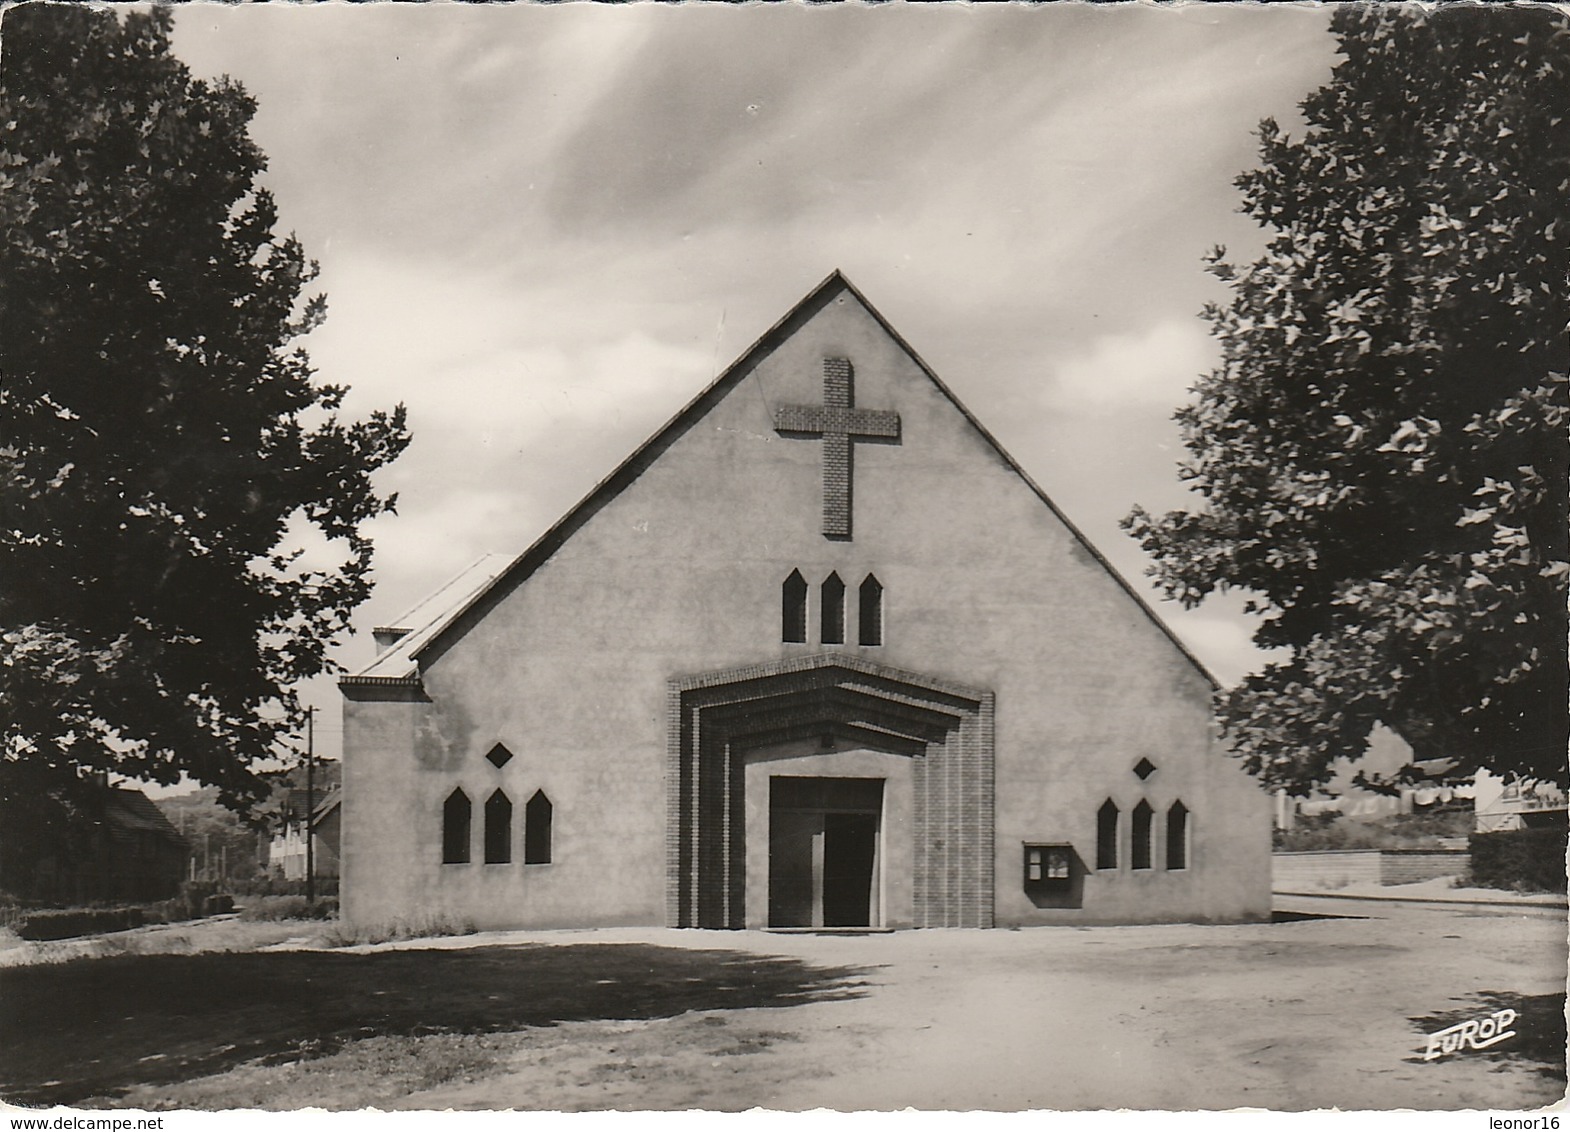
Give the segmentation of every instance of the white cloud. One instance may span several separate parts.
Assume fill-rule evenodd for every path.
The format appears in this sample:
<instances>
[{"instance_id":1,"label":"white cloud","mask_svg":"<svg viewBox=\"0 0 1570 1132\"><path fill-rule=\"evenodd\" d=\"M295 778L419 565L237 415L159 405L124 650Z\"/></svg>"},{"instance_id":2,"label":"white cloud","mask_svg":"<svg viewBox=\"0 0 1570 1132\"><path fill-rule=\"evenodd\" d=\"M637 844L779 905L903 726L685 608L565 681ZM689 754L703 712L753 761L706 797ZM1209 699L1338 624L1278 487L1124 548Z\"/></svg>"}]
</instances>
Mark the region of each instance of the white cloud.
<instances>
[{"instance_id":1,"label":"white cloud","mask_svg":"<svg viewBox=\"0 0 1570 1132\"><path fill-rule=\"evenodd\" d=\"M1115 520L1134 502L1178 500L1170 413L1214 355L1195 310L1218 293L1199 260L1214 242L1245 254L1259 233L1236 209L1232 177L1254 160L1253 125L1267 114L1289 123L1296 102L1327 76L1333 49L1325 6L605 6L187 6L176 15L176 49L201 76L232 72L260 103L253 127L284 219L322 263L332 314L308 344L324 380L350 385L349 416L406 402L415 443L377 482L401 493L400 516L377 521L379 592L356 622L364 626L416 599L483 550L520 550L833 267L842 267L1127 572L1139 572Z\"/></svg>"},{"instance_id":2,"label":"white cloud","mask_svg":"<svg viewBox=\"0 0 1570 1132\"><path fill-rule=\"evenodd\" d=\"M351 386L344 412L355 417L402 402L407 408L412 444L395 463L377 475L379 490L398 492L398 513L378 518L367 530L376 546L377 590L355 619L362 626L387 620L483 553L519 554L711 379L714 367L713 344L682 340L645 301L606 294L601 302L585 300L567 279L525 286L491 275L428 270L394 259L357 257L344 252L322 282L331 299L331 316L307 344L322 379ZM358 643L342 655L351 668L370 660Z\"/></svg>"},{"instance_id":3,"label":"white cloud","mask_svg":"<svg viewBox=\"0 0 1570 1132\"><path fill-rule=\"evenodd\" d=\"M1174 602L1164 601L1155 606L1158 613L1215 677L1225 686L1235 685L1246 675L1261 671L1265 664L1286 659L1284 650L1262 650L1253 644L1252 637L1259 619L1242 613L1244 595L1236 593L1212 595L1200 608L1188 610Z\"/></svg>"},{"instance_id":4,"label":"white cloud","mask_svg":"<svg viewBox=\"0 0 1570 1132\"><path fill-rule=\"evenodd\" d=\"M1133 333L1103 336L1092 341L1087 349L1060 362L1050 377L1049 396L1058 406L1108 413L1134 406L1163 406L1175 408L1186 399L1188 388L1219 361L1219 350L1199 319L1168 318Z\"/></svg>"}]
</instances>

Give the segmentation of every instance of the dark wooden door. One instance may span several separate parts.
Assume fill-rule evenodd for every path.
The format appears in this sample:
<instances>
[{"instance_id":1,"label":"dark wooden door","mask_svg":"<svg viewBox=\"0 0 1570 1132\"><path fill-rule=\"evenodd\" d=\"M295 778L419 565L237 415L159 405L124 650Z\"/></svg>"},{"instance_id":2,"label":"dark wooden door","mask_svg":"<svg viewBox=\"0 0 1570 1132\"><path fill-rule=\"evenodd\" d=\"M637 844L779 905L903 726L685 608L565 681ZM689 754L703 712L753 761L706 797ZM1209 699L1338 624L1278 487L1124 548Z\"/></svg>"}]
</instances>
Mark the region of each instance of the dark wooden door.
<instances>
[{"instance_id":1,"label":"dark wooden door","mask_svg":"<svg viewBox=\"0 0 1570 1132\"><path fill-rule=\"evenodd\" d=\"M874 814L828 812L824 814L824 857L822 887L823 925L830 927L867 927L873 924L873 903L878 824L878 816Z\"/></svg>"},{"instance_id":2,"label":"dark wooden door","mask_svg":"<svg viewBox=\"0 0 1570 1132\"><path fill-rule=\"evenodd\" d=\"M881 779L775 776L770 781L768 924L772 927L875 927L879 913L877 881L878 849L883 783Z\"/></svg>"},{"instance_id":3,"label":"dark wooden door","mask_svg":"<svg viewBox=\"0 0 1570 1132\"><path fill-rule=\"evenodd\" d=\"M815 857L821 852L822 830L822 813L776 809L771 815L769 830L769 925L775 927L813 927L816 900Z\"/></svg>"}]
</instances>

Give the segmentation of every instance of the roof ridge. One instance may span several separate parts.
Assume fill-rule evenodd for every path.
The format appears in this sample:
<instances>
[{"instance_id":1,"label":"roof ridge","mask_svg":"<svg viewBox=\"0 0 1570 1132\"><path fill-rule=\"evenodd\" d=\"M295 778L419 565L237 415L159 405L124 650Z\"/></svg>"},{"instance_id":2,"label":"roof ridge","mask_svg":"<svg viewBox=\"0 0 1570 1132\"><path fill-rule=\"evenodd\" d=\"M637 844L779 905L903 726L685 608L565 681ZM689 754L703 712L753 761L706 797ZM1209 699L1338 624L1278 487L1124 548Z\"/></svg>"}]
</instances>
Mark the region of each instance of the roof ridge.
<instances>
[{"instance_id":1,"label":"roof ridge","mask_svg":"<svg viewBox=\"0 0 1570 1132\"><path fill-rule=\"evenodd\" d=\"M414 665L414 653L429 637L439 632L455 614L467 605L463 599L488 586L505 568L487 573L488 564L506 561L506 555L494 552L486 552L411 609L416 612L429 606L432 610L430 615L417 619L419 624L411 627L398 640L376 654L370 662L357 671L339 678L340 687L369 683L374 684L407 680ZM461 595L459 599L445 605L438 602L438 598L455 590ZM466 587L460 586L466 578L470 584ZM397 667L400 660L406 662L403 668ZM377 673L378 667L389 671ZM483 581L476 579L485 574Z\"/></svg>"},{"instance_id":2,"label":"roof ridge","mask_svg":"<svg viewBox=\"0 0 1570 1132\"><path fill-rule=\"evenodd\" d=\"M425 626L411 624L422 609L431 604L443 593L455 586L467 575L492 557L505 557L503 553L486 551L473 560L469 564L450 576L443 584L427 594L406 610L403 614L387 623L387 627L407 630L411 632L417 631Z\"/></svg>"},{"instance_id":3,"label":"roof ridge","mask_svg":"<svg viewBox=\"0 0 1570 1132\"><path fill-rule=\"evenodd\" d=\"M1026 484L1113 579L1136 603L1141 610L1169 639L1186 659L1218 690L1221 685L1217 679L1124 576L1067 515L980 420L969 409L881 313L848 279L844 279L845 286L860 302L885 331L1004 460L1007 465Z\"/></svg>"},{"instance_id":4,"label":"roof ridge","mask_svg":"<svg viewBox=\"0 0 1570 1132\"><path fill-rule=\"evenodd\" d=\"M414 667L432 649L439 655L471 623L483 615L542 565L588 519L641 475L663 449L696 421L751 370L793 323L815 314L833 293L847 290L992 448L1148 618L1215 689L1221 685L1188 646L967 407L933 369L839 268L835 268L735 358L730 364L634 450L534 542L450 612L434 631L412 633L381 658L403 650ZM409 673L379 677L369 673L374 664L339 684L399 678L409 680Z\"/></svg>"},{"instance_id":5,"label":"roof ridge","mask_svg":"<svg viewBox=\"0 0 1570 1132\"><path fill-rule=\"evenodd\" d=\"M431 647L442 651L454 627L481 614L501 599L491 596L507 582L509 591L541 565L582 524L642 473L642 463L663 441L674 441L676 432L695 422L703 413L699 410L727 384L739 382L766 347L815 303L829 296L835 285L856 292L840 269L835 268L735 358L730 364L591 488L589 492L487 584L469 598L440 630L411 650L411 659L418 659ZM524 576L513 580L514 573L524 570Z\"/></svg>"}]
</instances>

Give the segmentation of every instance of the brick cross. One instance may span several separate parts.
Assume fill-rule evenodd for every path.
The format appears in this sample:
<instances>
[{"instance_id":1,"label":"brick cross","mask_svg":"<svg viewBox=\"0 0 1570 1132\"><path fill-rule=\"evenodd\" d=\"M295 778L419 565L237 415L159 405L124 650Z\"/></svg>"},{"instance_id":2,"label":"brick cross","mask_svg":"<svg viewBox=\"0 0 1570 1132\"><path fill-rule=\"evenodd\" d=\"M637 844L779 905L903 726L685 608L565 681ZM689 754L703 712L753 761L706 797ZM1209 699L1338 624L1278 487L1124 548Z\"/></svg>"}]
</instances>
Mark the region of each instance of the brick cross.
<instances>
[{"instance_id":1,"label":"brick cross","mask_svg":"<svg viewBox=\"0 0 1570 1132\"><path fill-rule=\"evenodd\" d=\"M849 359L825 358L823 364L824 400L823 406L780 406L774 413L775 430L787 436L823 439L823 496L822 533L833 540L851 538L852 444L858 440L900 440L900 417L895 411L854 409L853 371Z\"/></svg>"}]
</instances>

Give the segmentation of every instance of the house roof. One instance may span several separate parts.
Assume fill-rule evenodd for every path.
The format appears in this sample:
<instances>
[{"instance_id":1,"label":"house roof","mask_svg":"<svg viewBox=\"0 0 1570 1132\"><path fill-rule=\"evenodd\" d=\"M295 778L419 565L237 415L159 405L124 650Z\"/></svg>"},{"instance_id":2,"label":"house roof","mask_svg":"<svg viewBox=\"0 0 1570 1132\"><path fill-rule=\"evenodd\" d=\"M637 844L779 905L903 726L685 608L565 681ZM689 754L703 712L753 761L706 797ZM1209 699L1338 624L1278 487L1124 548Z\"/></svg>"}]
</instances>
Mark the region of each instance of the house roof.
<instances>
[{"instance_id":1,"label":"house roof","mask_svg":"<svg viewBox=\"0 0 1570 1132\"><path fill-rule=\"evenodd\" d=\"M332 808L339 804L342 792L340 785L324 785L310 791L303 788L291 788L285 801L283 817L286 821L293 822L299 820L313 800L313 824L323 819Z\"/></svg>"},{"instance_id":2,"label":"house roof","mask_svg":"<svg viewBox=\"0 0 1570 1132\"><path fill-rule=\"evenodd\" d=\"M510 559L503 554L485 554L416 605L394 622L395 630L405 634L361 671L340 679L340 684L409 680L418 674L416 655L507 568Z\"/></svg>"},{"instance_id":3,"label":"house roof","mask_svg":"<svg viewBox=\"0 0 1570 1132\"><path fill-rule=\"evenodd\" d=\"M183 846L189 844L154 802L141 791L122 787L111 787L105 802L105 819L107 823L122 830L138 832L150 832Z\"/></svg>"},{"instance_id":4,"label":"house roof","mask_svg":"<svg viewBox=\"0 0 1570 1132\"><path fill-rule=\"evenodd\" d=\"M643 474L662 454L797 329L841 293L851 294L1041 501L1213 687L1220 687L1213 676L1141 595L1075 525L858 289L837 268L751 345L732 364L619 465L523 553L504 565L491 564L502 556L487 555L416 609L440 606L441 610L423 628L406 636L365 669L339 680L341 688L362 684L419 684L419 660L433 660L545 563L570 536Z\"/></svg>"},{"instance_id":5,"label":"house roof","mask_svg":"<svg viewBox=\"0 0 1570 1132\"><path fill-rule=\"evenodd\" d=\"M342 787L334 787L319 801L313 813L312 822L313 826L318 825L340 807L342 802Z\"/></svg>"}]
</instances>

